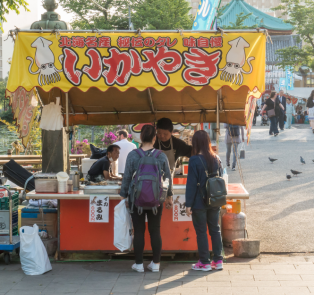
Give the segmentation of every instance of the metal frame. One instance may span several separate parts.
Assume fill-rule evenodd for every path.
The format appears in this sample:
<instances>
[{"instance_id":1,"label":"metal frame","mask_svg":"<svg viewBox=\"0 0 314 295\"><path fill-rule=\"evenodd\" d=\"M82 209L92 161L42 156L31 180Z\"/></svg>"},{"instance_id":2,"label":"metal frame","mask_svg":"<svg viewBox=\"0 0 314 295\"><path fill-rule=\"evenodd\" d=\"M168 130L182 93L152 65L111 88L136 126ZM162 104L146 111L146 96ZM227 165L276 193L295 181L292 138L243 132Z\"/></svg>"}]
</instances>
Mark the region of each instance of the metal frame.
<instances>
[{"instance_id":1,"label":"metal frame","mask_svg":"<svg viewBox=\"0 0 314 295\"><path fill-rule=\"evenodd\" d=\"M35 29L25 30L16 29L8 31L11 33L27 32L32 33L88 33L96 33L94 34L109 33L115 34L124 33L132 33L140 35L140 34L145 33L176 33L180 34L187 33L215 33L219 34L232 33L266 33L267 31L266 29L262 29L240 30L219 30L221 29L215 30L100 30L96 29L92 30L61 30L49 29L51 30L44 29L46 30Z\"/></svg>"},{"instance_id":2,"label":"metal frame","mask_svg":"<svg viewBox=\"0 0 314 295\"><path fill-rule=\"evenodd\" d=\"M153 110L155 111L144 111L124 112L96 112L70 113L72 115L99 115L108 114L106 115L113 114L148 114L155 113L153 114L160 113L199 113L203 112L210 113L214 113L218 111L216 110L191 110L181 111L183 110L177 111L157 111ZM235 109L233 110L219 110L220 113L227 112L242 112L246 110L244 109ZM62 113L65 114L67 113Z\"/></svg>"}]
</instances>

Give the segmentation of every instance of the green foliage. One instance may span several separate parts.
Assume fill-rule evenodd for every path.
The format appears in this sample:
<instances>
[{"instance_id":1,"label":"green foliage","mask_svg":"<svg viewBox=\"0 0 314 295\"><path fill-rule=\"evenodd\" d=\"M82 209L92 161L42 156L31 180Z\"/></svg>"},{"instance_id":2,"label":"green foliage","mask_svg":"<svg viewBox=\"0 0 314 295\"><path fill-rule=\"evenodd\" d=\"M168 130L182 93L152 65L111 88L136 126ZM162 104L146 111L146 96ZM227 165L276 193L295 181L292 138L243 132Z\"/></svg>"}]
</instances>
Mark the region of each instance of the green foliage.
<instances>
[{"instance_id":1,"label":"green foliage","mask_svg":"<svg viewBox=\"0 0 314 295\"><path fill-rule=\"evenodd\" d=\"M0 79L0 103L2 106L2 113L0 113L0 118L5 120L11 123L13 122L13 116L11 108L9 105L9 99L7 98L5 98L5 94L7 82L8 78L7 77L4 79ZM6 110L4 109L9 106L8 110Z\"/></svg>"},{"instance_id":2,"label":"green foliage","mask_svg":"<svg viewBox=\"0 0 314 295\"><path fill-rule=\"evenodd\" d=\"M75 13L76 17L72 23L73 28L88 29L103 29L107 30L116 29L129 29L128 18L128 9L130 5L131 11L132 23L134 24L134 28L147 29L166 30L182 28L183 29L191 29L193 22L192 16L189 15L190 7L186 0L75 0L60 0L60 3L67 12Z\"/></svg>"},{"instance_id":3,"label":"green foliage","mask_svg":"<svg viewBox=\"0 0 314 295\"><path fill-rule=\"evenodd\" d=\"M128 6L129 4L132 8L136 1L136 0L68 0L61 0L59 1L65 11L75 13L76 17L72 23L73 28L86 29L100 29L104 30L117 29L128 29Z\"/></svg>"},{"instance_id":4,"label":"green foliage","mask_svg":"<svg viewBox=\"0 0 314 295\"><path fill-rule=\"evenodd\" d=\"M258 28L258 26L257 24L252 26L245 26L244 23L253 13L245 14L242 11L241 13L236 15L237 16L236 21L235 23L231 22L230 21L229 26L225 27L222 28L226 30L241 29L254 29Z\"/></svg>"},{"instance_id":5,"label":"green foliage","mask_svg":"<svg viewBox=\"0 0 314 295\"><path fill-rule=\"evenodd\" d=\"M191 29L193 24L193 17L189 15L190 7L186 0L143 0L138 3L136 7L136 11L132 20L135 28L144 28L150 30L164 30L187 29Z\"/></svg>"},{"instance_id":6,"label":"green foliage","mask_svg":"<svg viewBox=\"0 0 314 295\"><path fill-rule=\"evenodd\" d=\"M3 29L2 24L3 22L7 22L7 19L5 18L5 14L7 14L12 10L16 12L18 15L20 12L20 8L24 8L27 11L29 11L28 7L27 9L28 3L24 0L1 0L0 7L0 28L3 33Z\"/></svg>"},{"instance_id":7,"label":"green foliage","mask_svg":"<svg viewBox=\"0 0 314 295\"><path fill-rule=\"evenodd\" d=\"M288 47L277 51L278 57L283 60L278 65L283 69L288 66L294 67L304 65L310 65L313 63L314 55L314 1L312 0L282 0L280 5L273 9L276 10L282 10L284 15L288 15L290 19L285 22L292 24L295 29L295 33L300 36L301 40L305 42L305 45L300 49L296 47Z\"/></svg>"},{"instance_id":8,"label":"green foliage","mask_svg":"<svg viewBox=\"0 0 314 295\"><path fill-rule=\"evenodd\" d=\"M11 107L9 107L7 111L5 111L0 114L0 118L10 123L14 123L12 122L14 121Z\"/></svg>"}]
</instances>

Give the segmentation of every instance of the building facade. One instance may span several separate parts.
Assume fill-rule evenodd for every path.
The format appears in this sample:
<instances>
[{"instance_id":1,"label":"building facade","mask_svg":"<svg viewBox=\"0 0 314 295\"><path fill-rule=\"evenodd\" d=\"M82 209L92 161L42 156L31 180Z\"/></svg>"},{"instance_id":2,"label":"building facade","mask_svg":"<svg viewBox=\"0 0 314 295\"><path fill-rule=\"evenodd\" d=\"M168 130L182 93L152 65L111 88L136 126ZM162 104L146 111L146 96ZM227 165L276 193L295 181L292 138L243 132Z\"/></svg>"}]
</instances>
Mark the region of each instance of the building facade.
<instances>
[{"instance_id":1,"label":"building facade","mask_svg":"<svg viewBox=\"0 0 314 295\"><path fill-rule=\"evenodd\" d=\"M194 17L196 15L200 0L187 0L189 3L191 8L190 12L193 16Z\"/></svg>"},{"instance_id":2,"label":"building facade","mask_svg":"<svg viewBox=\"0 0 314 295\"><path fill-rule=\"evenodd\" d=\"M275 17L281 17L282 15L283 14L279 11L273 11L270 9L278 6L281 4L281 0L245 0L245 2L252 6L269 15ZM222 7L230 3L233 0L222 0L221 3L220 7ZM281 18L286 19L286 15Z\"/></svg>"}]
</instances>

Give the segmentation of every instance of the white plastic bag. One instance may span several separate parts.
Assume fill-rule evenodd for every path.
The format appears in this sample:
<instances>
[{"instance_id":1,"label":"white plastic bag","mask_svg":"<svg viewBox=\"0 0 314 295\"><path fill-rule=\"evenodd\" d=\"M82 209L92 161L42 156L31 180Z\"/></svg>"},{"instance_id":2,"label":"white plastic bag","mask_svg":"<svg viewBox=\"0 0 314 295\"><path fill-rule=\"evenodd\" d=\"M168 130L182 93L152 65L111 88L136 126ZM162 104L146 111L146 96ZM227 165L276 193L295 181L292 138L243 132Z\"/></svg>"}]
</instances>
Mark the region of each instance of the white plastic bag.
<instances>
[{"instance_id":1,"label":"white plastic bag","mask_svg":"<svg viewBox=\"0 0 314 295\"><path fill-rule=\"evenodd\" d=\"M21 266L23 270L26 275L40 275L53 269L52 268L48 257L47 252L43 243L39 236L39 230L38 226L34 223L33 227L28 226L24 226L20 228L20 256Z\"/></svg>"},{"instance_id":2,"label":"white plastic bag","mask_svg":"<svg viewBox=\"0 0 314 295\"><path fill-rule=\"evenodd\" d=\"M131 250L132 248L133 234L133 229L132 222L130 214L127 209L125 204L126 200L122 200L114 209L114 246L120 250L122 252L126 250Z\"/></svg>"}]
</instances>

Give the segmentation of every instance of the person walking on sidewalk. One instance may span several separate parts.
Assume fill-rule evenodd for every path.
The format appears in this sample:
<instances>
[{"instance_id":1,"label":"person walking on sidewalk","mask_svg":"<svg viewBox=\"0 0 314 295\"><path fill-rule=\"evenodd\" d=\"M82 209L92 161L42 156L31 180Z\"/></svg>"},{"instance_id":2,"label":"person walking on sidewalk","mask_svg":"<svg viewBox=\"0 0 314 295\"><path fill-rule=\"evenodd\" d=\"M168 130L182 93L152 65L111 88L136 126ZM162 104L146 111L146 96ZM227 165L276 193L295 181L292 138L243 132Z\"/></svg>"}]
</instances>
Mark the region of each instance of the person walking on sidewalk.
<instances>
[{"instance_id":1,"label":"person walking on sidewalk","mask_svg":"<svg viewBox=\"0 0 314 295\"><path fill-rule=\"evenodd\" d=\"M143 260L144 242L145 229L146 229L145 217L147 216L148 224L148 230L150 235L153 254L153 259L147 268L153 272L159 272L162 245L162 241L160 231L160 225L163 208L163 204L160 204L156 211L145 209L140 213L137 207L134 204L133 213L131 213L134 230L134 243L135 264L132 265L132 269L138 272L144 272ZM141 138L142 144L140 153L145 153L146 156L154 157L155 155L160 169L159 175L163 175L163 181L167 178L169 179L169 185L165 205L167 209L171 209L173 204L172 199L173 194L171 173L168 160L166 155L158 150L154 149L154 144L156 140L156 131L154 126L150 125L143 125L141 132ZM140 160L142 159L137 150L133 150L129 154L126 161L125 171L120 192L121 200L126 199L132 191L133 176L136 174ZM153 187L149 188L145 187L146 191L150 189L152 194L154 194ZM132 204L129 199L128 205L132 208ZM154 198L154 195L146 197ZM153 165L151 165L151 169L153 169ZM157 151L159 154L155 154Z\"/></svg>"},{"instance_id":2,"label":"person walking on sidewalk","mask_svg":"<svg viewBox=\"0 0 314 295\"><path fill-rule=\"evenodd\" d=\"M226 156L226 162L227 167L230 167L230 159L232 151L233 151L233 155L232 170L235 171L236 164L237 158L238 145L242 142L244 142L244 130L243 126L233 125L224 123L224 128L226 128L225 139L226 149L227 147Z\"/></svg>"},{"instance_id":3,"label":"person walking on sidewalk","mask_svg":"<svg viewBox=\"0 0 314 295\"><path fill-rule=\"evenodd\" d=\"M277 118L279 115L280 109L283 110L285 110L284 109L283 105L278 101L280 100L276 97L276 93L275 91L271 93L270 97L266 100L264 105L260 113L262 115L265 109L267 110L267 114L270 120L270 126L269 135L272 135L277 136L279 133L277 125Z\"/></svg>"},{"instance_id":4,"label":"person walking on sidewalk","mask_svg":"<svg viewBox=\"0 0 314 295\"><path fill-rule=\"evenodd\" d=\"M307 107L308 112L308 116L311 128L312 128L312 132L314 133L314 89L311 93L310 97L308 99L306 107Z\"/></svg>"},{"instance_id":5,"label":"person walking on sidewalk","mask_svg":"<svg viewBox=\"0 0 314 295\"><path fill-rule=\"evenodd\" d=\"M222 174L221 162L219 158L214 152L212 148L210 138L207 132L203 130L200 130L195 133L192 139L192 156L189 161L186 189L186 212L187 216L191 216L197 237L197 241L199 256L199 260L196 264L192 265L192 270L209 271L213 268L219 270L223 270L222 241L219 223L220 207L214 207L204 204L203 195L206 195L206 182L207 178L204 169L204 165L207 165L208 171L212 172L215 177L217 170L221 176ZM207 227L211 237L213 253L214 253L213 261L210 263L209 243L208 245Z\"/></svg>"},{"instance_id":6,"label":"person walking on sidewalk","mask_svg":"<svg viewBox=\"0 0 314 295\"><path fill-rule=\"evenodd\" d=\"M286 110L286 97L284 95L284 91L282 90L280 90L279 95L278 94L277 98L284 109L279 109L279 111L276 116L277 116L277 130L278 128L278 124L281 131L284 131L284 121Z\"/></svg>"},{"instance_id":7,"label":"person walking on sidewalk","mask_svg":"<svg viewBox=\"0 0 314 295\"><path fill-rule=\"evenodd\" d=\"M286 118L287 116L286 123L286 129L291 129L292 120L292 116L296 115L295 114L295 110L290 98L287 98L286 101Z\"/></svg>"}]
</instances>

